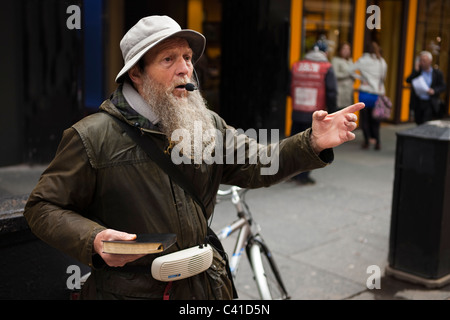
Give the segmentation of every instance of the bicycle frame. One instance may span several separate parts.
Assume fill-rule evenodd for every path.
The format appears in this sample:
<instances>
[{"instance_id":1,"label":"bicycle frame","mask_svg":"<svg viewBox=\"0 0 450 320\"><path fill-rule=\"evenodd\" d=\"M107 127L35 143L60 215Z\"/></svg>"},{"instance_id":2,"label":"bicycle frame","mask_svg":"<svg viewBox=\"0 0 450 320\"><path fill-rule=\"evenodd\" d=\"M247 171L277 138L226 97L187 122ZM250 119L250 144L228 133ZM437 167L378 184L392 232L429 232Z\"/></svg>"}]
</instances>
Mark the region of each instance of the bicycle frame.
<instances>
[{"instance_id":1,"label":"bicycle frame","mask_svg":"<svg viewBox=\"0 0 450 320\"><path fill-rule=\"evenodd\" d=\"M223 196L231 194L231 201L237 210L238 220L220 230L217 235L221 241L227 238L238 230L239 232L238 237L231 257L229 262L231 271L234 278L236 277L238 266L244 250L251 239L255 236L251 230L253 221L249 211L242 200L238 192L241 188L233 186L227 191L219 191L217 194Z\"/></svg>"},{"instance_id":2,"label":"bicycle frame","mask_svg":"<svg viewBox=\"0 0 450 320\"><path fill-rule=\"evenodd\" d=\"M277 267L272 255L269 249L263 240L260 234L261 230L259 226L253 219L250 210L246 204L244 195L247 189L242 192L242 198L239 192L242 189L236 186L232 186L231 188L225 191L220 190L216 193L220 196L231 195L231 200L237 211L238 219L221 230L217 234L220 241L224 240L237 231L239 231L231 259L229 259L229 265L233 278L236 278L237 273L240 260L245 249L254 275L254 279L261 299L289 299L289 296L284 285Z\"/></svg>"}]
</instances>

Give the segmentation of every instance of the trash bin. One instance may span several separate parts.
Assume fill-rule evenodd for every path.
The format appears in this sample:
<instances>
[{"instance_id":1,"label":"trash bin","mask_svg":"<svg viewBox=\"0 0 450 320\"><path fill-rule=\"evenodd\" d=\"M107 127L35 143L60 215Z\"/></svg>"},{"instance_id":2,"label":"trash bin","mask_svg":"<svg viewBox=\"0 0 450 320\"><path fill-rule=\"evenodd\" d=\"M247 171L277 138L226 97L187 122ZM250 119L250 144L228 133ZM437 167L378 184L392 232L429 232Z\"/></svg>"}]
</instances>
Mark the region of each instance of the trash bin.
<instances>
[{"instance_id":1,"label":"trash bin","mask_svg":"<svg viewBox=\"0 0 450 320\"><path fill-rule=\"evenodd\" d=\"M415 283L419 283L431 288L440 287L450 283L450 121L432 121L416 127L397 133L396 157L391 220L388 265L386 269L386 274Z\"/></svg>"}]
</instances>

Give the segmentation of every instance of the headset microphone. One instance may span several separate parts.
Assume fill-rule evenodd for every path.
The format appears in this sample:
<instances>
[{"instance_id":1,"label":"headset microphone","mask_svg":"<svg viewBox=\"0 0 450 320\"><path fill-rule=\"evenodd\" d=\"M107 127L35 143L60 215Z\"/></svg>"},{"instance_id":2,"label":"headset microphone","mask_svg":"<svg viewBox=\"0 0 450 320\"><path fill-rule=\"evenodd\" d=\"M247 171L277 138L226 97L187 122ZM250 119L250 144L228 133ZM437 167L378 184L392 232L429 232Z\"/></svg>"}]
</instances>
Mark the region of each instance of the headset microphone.
<instances>
[{"instance_id":1,"label":"headset microphone","mask_svg":"<svg viewBox=\"0 0 450 320\"><path fill-rule=\"evenodd\" d=\"M187 91L191 91L191 92L195 90L199 90L198 89L195 85L191 83L187 83L185 86L185 88Z\"/></svg>"},{"instance_id":2,"label":"headset microphone","mask_svg":"<svg viewBox=\"0 0 450 320\"><path fill-rule=\"evenodd\" d=\"M186 90L191 92L195 90L199 90L200 84L199 86L199 81L197 73L194 67L193 71L197 85L197 86L192 83L187 83L185 86L185 88Z\"/></svg>"}]
</instances>

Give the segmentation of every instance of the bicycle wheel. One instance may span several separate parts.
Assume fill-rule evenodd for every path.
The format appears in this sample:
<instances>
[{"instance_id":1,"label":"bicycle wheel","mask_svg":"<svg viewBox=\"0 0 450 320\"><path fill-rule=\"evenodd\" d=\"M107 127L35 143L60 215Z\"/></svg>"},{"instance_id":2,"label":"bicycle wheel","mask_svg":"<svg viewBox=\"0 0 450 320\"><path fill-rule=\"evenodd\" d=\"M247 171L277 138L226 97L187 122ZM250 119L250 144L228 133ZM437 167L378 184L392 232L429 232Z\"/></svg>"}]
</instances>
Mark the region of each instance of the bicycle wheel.
<instances>
[{"instance_id":1,"label":"bicycle wheel","mask_svg":"<svg viewBox=\"0 0 450 320\"><path fill-rule=\"evenodd\" d=\"M254 274L255 280L261 299L266 300L289 299L289 297L275 262L271 253L267 246L260 237L254 237L247 247L247 254Z\"/></svg>"}]
</instances>

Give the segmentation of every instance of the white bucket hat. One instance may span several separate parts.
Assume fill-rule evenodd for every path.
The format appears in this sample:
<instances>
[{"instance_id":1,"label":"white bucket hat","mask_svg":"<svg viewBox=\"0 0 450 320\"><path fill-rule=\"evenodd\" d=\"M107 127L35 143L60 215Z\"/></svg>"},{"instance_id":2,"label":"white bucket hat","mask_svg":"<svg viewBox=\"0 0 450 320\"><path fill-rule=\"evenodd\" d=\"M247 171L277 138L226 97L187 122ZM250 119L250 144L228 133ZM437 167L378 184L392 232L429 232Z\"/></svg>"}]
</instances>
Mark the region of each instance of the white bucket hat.
<instances>
[{"instance_id":1,"label":"white bucket hat","mask_svg":"<svg viewBox=\"0 0 450 320\"><path fill-rule=\"evenodd\" d=\"M178 23L168 16L149 16L142 19L128 31L122 39L120 45L125 65L116 77L116 82L121 82L124 74L140 60L143 55L160 42L171 37L180 37L186 39L193 52L193 64L202 56L205 48L206 40L203 35L195 31L187 29L182 30Z\"/></svg>"}]
</instances>

